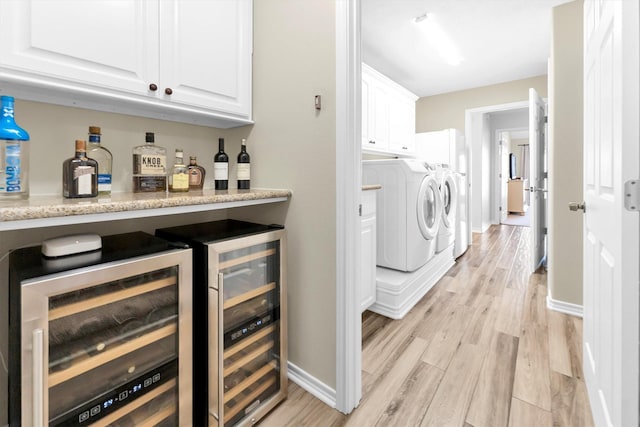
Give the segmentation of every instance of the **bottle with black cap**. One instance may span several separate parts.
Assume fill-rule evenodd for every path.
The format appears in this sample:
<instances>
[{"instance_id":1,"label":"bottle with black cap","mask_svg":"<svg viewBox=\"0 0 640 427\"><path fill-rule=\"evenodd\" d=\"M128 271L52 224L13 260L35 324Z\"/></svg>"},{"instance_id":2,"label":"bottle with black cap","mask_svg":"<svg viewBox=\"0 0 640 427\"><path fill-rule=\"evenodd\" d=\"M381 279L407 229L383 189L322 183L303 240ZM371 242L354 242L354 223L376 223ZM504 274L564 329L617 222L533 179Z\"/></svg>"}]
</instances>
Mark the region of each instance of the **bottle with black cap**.
<instances>
[{"instance_id":1,"label":"bottle with black cap","mask_svg":"<svg viewBox=\"0 0 640 427\"><path fill-rule=\"evenodd\" d=\"M133 152L133 192L155 192L166 191L167 173L166 148L155 145L155 135L151 132L146 132L145 138L146 144L134 147Z\"/></svg>"}]
</instances>

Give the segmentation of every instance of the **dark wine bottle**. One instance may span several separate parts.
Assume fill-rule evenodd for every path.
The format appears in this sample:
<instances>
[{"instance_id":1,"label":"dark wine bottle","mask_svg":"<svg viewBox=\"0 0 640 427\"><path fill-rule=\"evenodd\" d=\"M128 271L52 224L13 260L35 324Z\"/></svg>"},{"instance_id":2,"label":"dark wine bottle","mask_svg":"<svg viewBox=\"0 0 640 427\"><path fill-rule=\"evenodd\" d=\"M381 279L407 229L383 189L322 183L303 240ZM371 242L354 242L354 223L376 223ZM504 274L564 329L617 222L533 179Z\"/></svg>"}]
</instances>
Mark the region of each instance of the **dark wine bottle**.
<instances>
[{"instance_id":1,"label":"dark wine bottle","mask_svg":"<svg viewBox=\"0 0 640 427\"><path fill-rule=\"evenodd\" d=\"M246 150L246 139L242 139L241 146L241 150L237 158L237 189L250 189L250 156Z\"/></svg>"},{"instance_id":2,"label":"dark wine bottle","mask_svg":"<svg viewBox=\"0 0 640 427\"><path fill-rule=\"evenodd\" d=\"M228 156L224 151L224 139L219 137L219 150L214 157L214 172L215 190L228 190L228 170L229 160Z\"/></svg>"}]
</instances>

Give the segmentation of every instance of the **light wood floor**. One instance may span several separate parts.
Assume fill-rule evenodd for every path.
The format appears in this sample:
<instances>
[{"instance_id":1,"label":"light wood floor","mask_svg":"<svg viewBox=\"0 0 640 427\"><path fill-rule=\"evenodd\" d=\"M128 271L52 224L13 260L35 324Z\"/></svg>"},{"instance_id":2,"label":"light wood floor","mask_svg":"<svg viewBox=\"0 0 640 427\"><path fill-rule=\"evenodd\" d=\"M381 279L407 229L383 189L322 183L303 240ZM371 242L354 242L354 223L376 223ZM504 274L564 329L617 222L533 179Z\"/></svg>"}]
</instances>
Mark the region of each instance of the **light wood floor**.
<instances>
[{"instance_id":1,"label":"light wood floor","mask_svg":"<svg viewBox=\"0 0 640 427\"><path fill-rule=\"evenodd\" d=\"M363 397L358 408L347 416L332 409L293 383L289 383L289 398L262 421L261 426L443 426L484 427L593 426L582 371L582 320L546 309L546 273L528 274L529 248L529 227L493 226L487 233L474 235L473 244L448 273L402 320L391 320L370 312L363 314Z\"/></svg>"}]
</instances>

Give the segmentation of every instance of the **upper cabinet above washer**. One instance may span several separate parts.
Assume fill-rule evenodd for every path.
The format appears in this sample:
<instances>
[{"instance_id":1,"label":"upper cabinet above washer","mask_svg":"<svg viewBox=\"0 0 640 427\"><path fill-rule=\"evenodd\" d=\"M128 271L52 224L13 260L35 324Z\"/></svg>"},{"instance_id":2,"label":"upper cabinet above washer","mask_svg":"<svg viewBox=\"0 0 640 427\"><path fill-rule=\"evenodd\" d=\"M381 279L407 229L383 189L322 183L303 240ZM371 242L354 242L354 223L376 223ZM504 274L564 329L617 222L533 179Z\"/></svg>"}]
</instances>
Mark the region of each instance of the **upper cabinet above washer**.
<instances>
[{"instance_id":1,"label":"upper cabinet above washer","mask_svg":"<svg viewBox=\"0 0 640 427\"><path fill-rule=\"evenodd\" d=\"M365 152L398 156L412 156L414 152L415 126L415 103L418 97L368 65L362 63L362 147Z\"/></svg>"},{"instance_id":2,"label":"upper cabinet above washer","mask_svg":"<svg viewBox=\"0 0 640 427\"><path fill-rule=\"evenodd\" d=\"M25 99L226 128L251 124L252 0L99 0L85 1L41 0L0 0L0 25L3 35L0 45L0 91Z\"/></svg>"}]
</instances>

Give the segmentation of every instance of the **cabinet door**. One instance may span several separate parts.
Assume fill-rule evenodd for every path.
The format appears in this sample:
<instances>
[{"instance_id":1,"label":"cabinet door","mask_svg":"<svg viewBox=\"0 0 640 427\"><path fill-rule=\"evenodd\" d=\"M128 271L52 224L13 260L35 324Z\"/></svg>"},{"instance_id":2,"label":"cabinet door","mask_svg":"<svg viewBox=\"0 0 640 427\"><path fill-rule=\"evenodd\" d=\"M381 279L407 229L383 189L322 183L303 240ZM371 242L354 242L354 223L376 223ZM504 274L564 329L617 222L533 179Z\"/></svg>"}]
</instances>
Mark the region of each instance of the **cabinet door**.
<instances>
[{"instance_id":1,"label":"cabinet door","mask_svg":"<svg viewBox=\"0 0 640 427\"><path fill-rule=\"evenodd\" d=\"M170 100L192 106L216 110L248 117L251 115L251 97L252 12L250 0L218 0L209 2L198 0L160 1L160 44L161 48L160 65L161 92L166 95L165 90L171 89Z\"/></svg>"},{"instance_id":2,"label":"cabinet door","mask_svg":"<svg viewBox=\"0 0 640 427\"><path fill-rule=\"evenodd\" d=\"M385 149L388 147L389 137L389 94L386 88L378 82L376 82L372 89L373 100L370 114L371 126L373 133L372 138L375 142L375 148L380 149Z\"/></svg>"},{"instance_id":3,"label":"cabinet door","mask_svg":"<svg viewBox=\"0 0 640 427\"><path fill-rule=\"evenodd\" d=\"M389 149L393 151L410 152L414 152L415 126L415 101L405 98L399 94L396 94L390 98L389 125Z\"/></svg>"},{"instance_id":4,"label":"cabinet door","mask_svg":"<svg viewBox=\"0 0 640 427\"><path fill-rule=\"evenodd\" d=\"M365 310L375 302L376 298L376 279L375 275L376 261L376 216L362 219L361 224L361 242L362 248L361 253L362 259L361 263L362 277L362 283L360 301L361 299L361 311Z\"/></svg>"},{"instance_id":5,"label":"cabinet door","mask_svg":"<svg viewBox=\"0 0 640 427\"><path fill-rule=\"evenodd\" d=\"M158 62L158 37L157 2L134 0L52 1L40 0L24 0L20 1L0 0L0 25L3 35L0 45L0 75L2 68L18 74L28 82L37 84L40 77L59 85L70 83L89 89L93 87L116 89L139 94L148 94L150 82L157 82Z\"/></svg>"},{"instance_id":6,"label":"cabinet door","mask_svg":"<svg viewBox=\"0 0 640 427\"><path fill-rule=\"evenodd\" d=\"M375 140L374 142L371 123L372 121L371 117L372 111L371 112L372 92L372 85L371 78L367 75L363 73L362 78L362 88L361 86L362 96L361 118L362 124L362 148L371 148L375 147Z\"/></svg>"},{"instance_id":7,"label":"cabinet door","mask_svg":"<svg viewBox=\"0 0 640 427\"><path fill-rule=\"evenodd\" d=\"M364 311L376 301L376 213L376 195L375 191L366 191L362 193L362 209L361 230L361 293L360 297L361 305L361 311Z\"/></svg>"}]
</instances>

